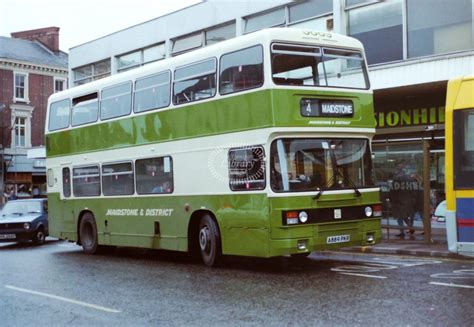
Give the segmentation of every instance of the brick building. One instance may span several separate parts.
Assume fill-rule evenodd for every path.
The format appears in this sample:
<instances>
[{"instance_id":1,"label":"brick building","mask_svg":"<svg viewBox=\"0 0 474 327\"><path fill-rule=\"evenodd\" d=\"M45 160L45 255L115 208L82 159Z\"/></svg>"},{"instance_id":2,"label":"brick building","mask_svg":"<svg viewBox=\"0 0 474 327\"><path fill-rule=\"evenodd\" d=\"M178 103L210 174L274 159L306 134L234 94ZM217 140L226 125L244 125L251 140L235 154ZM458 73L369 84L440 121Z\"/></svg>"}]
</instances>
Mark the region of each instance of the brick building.
<instances>
[{"instance_id":1,"label":"brick building","mask_svg":"<svg viewBox=\"0 0 474 327\"><path fill-rule=\"evenodd\" d=\"M68 55L59 50L59 27L48 27L33 30L11 33L11 37L0 36L0 188L3 194L14 194L19 197L27 197L45 194L46 188L46 179L44 153L44 127L48 97L53 93L67 88ZM5 200L0 196L0 204Z\"/></svg>"}]
</instances>

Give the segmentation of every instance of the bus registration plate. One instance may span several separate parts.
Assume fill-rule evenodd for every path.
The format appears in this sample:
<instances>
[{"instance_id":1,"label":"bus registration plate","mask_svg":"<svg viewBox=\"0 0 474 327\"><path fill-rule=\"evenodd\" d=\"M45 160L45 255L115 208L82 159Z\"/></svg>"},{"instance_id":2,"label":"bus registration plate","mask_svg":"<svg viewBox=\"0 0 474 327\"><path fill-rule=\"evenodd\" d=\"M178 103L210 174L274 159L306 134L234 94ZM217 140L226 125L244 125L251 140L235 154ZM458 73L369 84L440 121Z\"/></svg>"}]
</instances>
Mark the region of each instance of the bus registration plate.
<instances>
[{"instance_id":1,"label":"bus registration plate","mask_svg":"<svg viewBox=\"0 0 474 327\"><path fill-rule=\"evenodd\" d=\"M16 235L14 234L0 234L0 239L15 239L16 237Z\"/></svg>"},{"instance_id":2,"label":"bus registration plate","mask_svg":"<svg viewBox=\"0 0 474 327\"><path fill-rule=\"evenodd\" d=\"M335 236L331 236L327 237L327 244L342 243L351 241L350 240L350 235L339 235Z\"/></svg>"}]
</instances>

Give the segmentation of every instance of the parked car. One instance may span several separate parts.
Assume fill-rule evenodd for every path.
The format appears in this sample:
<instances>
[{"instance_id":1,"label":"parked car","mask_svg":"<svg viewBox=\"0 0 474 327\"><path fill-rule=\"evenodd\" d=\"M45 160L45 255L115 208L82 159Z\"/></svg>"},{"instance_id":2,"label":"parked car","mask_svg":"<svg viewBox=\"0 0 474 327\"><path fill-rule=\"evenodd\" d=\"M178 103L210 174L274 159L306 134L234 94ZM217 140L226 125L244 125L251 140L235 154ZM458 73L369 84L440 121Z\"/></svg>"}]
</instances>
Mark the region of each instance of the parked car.
<instances>
[{"instance_id":1,"label":"parked car","mask_svg":"<svg viewBox=\"0 0 474 327\"><path fill-rule=\"evenodd\" d=\"M32 240L37 245L42 245L45 241L46 236L48 236L48 214L47 199L27 199L23 200L14 200L7 202L0 213L0 242L24 242Z\"/></svg>"}]
</instances>

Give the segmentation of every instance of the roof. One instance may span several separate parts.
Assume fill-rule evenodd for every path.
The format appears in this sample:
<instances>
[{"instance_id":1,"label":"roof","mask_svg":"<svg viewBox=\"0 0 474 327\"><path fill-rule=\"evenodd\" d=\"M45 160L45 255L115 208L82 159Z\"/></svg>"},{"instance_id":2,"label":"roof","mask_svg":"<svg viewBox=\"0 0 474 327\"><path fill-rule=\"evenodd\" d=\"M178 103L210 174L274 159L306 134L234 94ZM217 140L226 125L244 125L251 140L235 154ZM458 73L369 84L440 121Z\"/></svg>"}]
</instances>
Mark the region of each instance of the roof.
<instances>
[{"instance_id":1,"label":"roof","mask_svg":"<svg viewBox=\"0 0 474 327\"><path fill-rule=\"evenodd\" d=\"M14 60L36 64L50 66L60 68L67 70L68 68L68 55L61 51L56 54L37 41L32 41L0 36L0 59L7 59Z\"/></svg>"}]
</instances>

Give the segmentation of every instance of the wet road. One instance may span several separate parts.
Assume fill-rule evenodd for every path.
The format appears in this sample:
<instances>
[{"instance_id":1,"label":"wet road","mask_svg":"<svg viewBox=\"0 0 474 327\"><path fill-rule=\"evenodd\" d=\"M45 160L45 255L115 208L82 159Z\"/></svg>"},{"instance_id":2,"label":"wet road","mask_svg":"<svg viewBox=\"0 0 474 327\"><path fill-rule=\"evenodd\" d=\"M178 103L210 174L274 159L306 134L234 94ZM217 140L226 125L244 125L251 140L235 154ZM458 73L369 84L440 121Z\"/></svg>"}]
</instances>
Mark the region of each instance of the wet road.
<instances>
[{"instance_id":1,"label":"wet road","mask_svg":"<svg viewBox=\"0 0 474 327\"><path fill-rule=\"evenodd\" d=\"M51 240L41 247L17 244L0 244L0 309L2 326L46 325L132 326L187 325L342 325L350 326L365 325L407 326L445 325L474 326L474 262L362 254L328 253L313 253L308 259L298 260L287 258L272 259L228 258L222 267L214 269L189 261L187 257L178 253L124 249L113 249L105 254L89 256L82 253L81 248L71 243Z\"/></svg>"}]
</instances>

